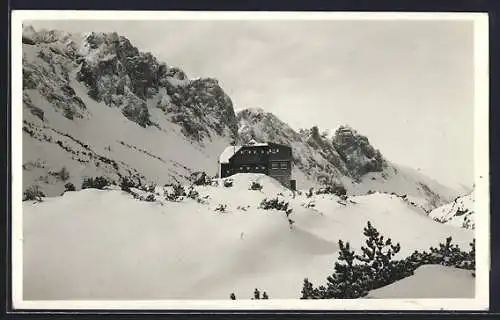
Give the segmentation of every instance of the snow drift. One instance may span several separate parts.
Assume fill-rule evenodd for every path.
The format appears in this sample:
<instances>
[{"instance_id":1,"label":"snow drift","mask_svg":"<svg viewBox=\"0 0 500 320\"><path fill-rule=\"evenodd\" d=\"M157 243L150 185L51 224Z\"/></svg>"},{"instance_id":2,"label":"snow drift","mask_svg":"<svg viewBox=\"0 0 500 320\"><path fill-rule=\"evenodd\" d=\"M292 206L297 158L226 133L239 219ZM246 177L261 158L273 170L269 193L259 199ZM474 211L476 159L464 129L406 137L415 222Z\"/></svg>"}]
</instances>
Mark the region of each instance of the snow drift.
<instances>
[{"instance_id":1,"label":"snow drift","mask_svg":"<svg viewBox=\"0 0 500 320\"><path fill-rule=\"evenodd\" d=\"M432 299L474 298L475 286L475 279L468 270L459 269L437 265L424 265L416 270L414 275L403 279L387 286L372 291L364 298L397 299Z\"/></svg>"},{"instance_id":2,"label":"snow drift","mask_svg":"<svg viewBox=\"0 0 500 320\"><path fill-rule=\"evenodd\" d=\"M460 227L468 229L474 229L475 227L474 193L475 192L470 193L465 195L466 196L457 197L454 201L439 207L433 210L429 213L429 217L433 218L435 221Z\"/></svg>"},{"instance_id":3,"label":"snow drift","mask_svg":"<svg viewBox=\"0 0 500 320\"><path fill-rule=\"evenodd\" d=\"M189 198L176 202L162 200L158 194L155 202L140 201L118 188L107 190L88 189L66 193L60 197L47 198L41 203L27 201L23 203L24 300L161 299L229 299L229 293L234 292L238 298L249 298L255 288L263 289L273 298L299 298L304 277L320 284L333 269L333 264L338 255L338 239L349 241L355 250L364 245L363 228L369 219L382 233L401 243L401 256L436 245L450 235L464 250L475 235L472 231L437 223L427 217L425 213L395 196L380 194L351 197L345 203L335 195L314 195L308 199L304 194L294 194L266 175L240 174L232 177L233 187L224 187L223 181L214 186L194 186L201 199L206 199L201 203ZM294 224L291 230L283 211L259 209L262 199L278 197L290 203ZM248 190L252 181L258 181L263 187L261 191ZM219 204L228 205L224 212L215 211Z\"/></svg>"}]
</instances>

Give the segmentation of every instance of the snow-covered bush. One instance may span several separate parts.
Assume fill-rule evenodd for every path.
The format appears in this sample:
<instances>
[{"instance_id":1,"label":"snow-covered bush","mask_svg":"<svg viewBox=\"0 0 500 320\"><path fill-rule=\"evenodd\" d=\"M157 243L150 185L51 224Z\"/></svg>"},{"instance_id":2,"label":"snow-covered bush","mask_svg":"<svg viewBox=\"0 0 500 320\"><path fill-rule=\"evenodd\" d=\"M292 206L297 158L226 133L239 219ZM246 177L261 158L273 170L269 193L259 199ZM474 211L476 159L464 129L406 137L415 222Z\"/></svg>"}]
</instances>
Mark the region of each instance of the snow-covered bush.
<instances>
[{"instance_id":1,"label":"snow-covered bush","mask_svg":"<svg viewBox=\"0 0 500 320\"><path fill-rule=\"evenodd\" d=\"M126 192L130 192L130 188L135 187L137 186L135 184L130 178L126 177L122 177L120 181L120 186L121 190Z\"/></svg>"},{"instance_id":2,"label":"snow-covered bush","mask_svg":"<svg viewBox=\"0 0 500 320\"><path fill-rule=\"evenodd\" d=\"M63 167L58 171L49 171L49 175L56 177L59 180L64 182L68 180L70 177L69 171L65 168L67 167Z\"/></svg>"},{"instance_id":3,"label":"snow-covered bush","mask_svg":"<svg viewBox=\"0 0 500 320\"><path fill-rule=\"evenodd\" d=\"M471 248L469 252L462 251L456 244L452 244L452 237L447 237L445 243L440 243L438 248L431 247L428 251L418 252L420 251L415 251L411 256L406 259L407 263L411 265L412 269L416 269L422 265L429 264L437 264L452 267L470 270L475 270L475 239L469 244Z\"/></svg>"},{"instance_id":4,"label":"snow-covered bush","mask_svg":"<svg viewBox=\"0 0 500 320\"><path fill-rule=\"evenodd\" d=\"M31 200L42 201L42 198L46 196L45 195L40 189L39 186L35 185L33 186L31 186L26 189L23 194L23 201Z\"/></svg>"},{"instance_id":5,"label":"snow-covered bush","mask_svg":"<svg viewBox=\"0 0 500 320\"><path fill-rule=\"evenodd\" d=\"M263 290L262 297L260 290L256 288L254 291L253 296L251 299L252 300L264 300L269 299L269 298L268 294L264 291ZM230 299L232 300L236 300L236 295L233 293L230 294Z\"/></svg>"},{"instance_id":6,"label":"snow-covered bush","mask_svg":"<svg viewBox=\"0 0 500 320\"><path fill-rule=\"evenodd\" d=\"M156 185L153 183L151 183L146 186L146 191L149 192L154 192L156 188Z\"/></svg>"},{"instance_id":7,"label":"snow-covered bush","mask_svg":"<svg viewBox=\"0 0 500 320\"><path fill-rule=\"evenodd\" d=\"M266 292L264 291L261 299L260 291L256 288L254 291L254 298L253 296L252 300L269 299L269 298Z\"/></svg>"},{"instance_id":8,"label":"snow-covered bush","mask_svg":"<svg viewBox=\"0 0 500 320\"><path fill-rule=\"evenodd\" d=\"M289 207L289 203L284 201L285 200L279 200L279 198L276 198L270 199L264 198L259 205L259 208L266 210L277 209L275 210L285 211L286 215L288 216L292 211L291 207L290 209Z\"/></svg>"},{"instance_id":9,"label":"snow-covered bush","mask_svg":"<svg viewBox=\"0 0 500 320\"><path fill-rule=\"evenodd\" d=\"M95 178L90 177L86 178L84 178L81 189L93 188L100 189L102 190L105 187L111 184L109 180L105 177L101 176L99 176Z\"/></svg>"},{"instance_id":10,"label":"snow-covered bush","mask_svg":"<svg viewBox=\"0 0 500 320\"><path fill-rule=\"evenodd\" d=\"M334 194L340 197L340 196L344 196L347 194L347 190L346 189L343 185L337 184L334 183L334 184L326 186L327 187L319 189L315 192L317 195L322 194Z\"/></svg>"},{"instance_id":11,"label":"snow-covered bush","mask_svg":"<svg viewBox=\"0 0 500 320\"><path fill-rule=\"evenodd\" d=\"M65 192L70 191L75 191L76 189L74 185L75 184L68 182L70 183L66 183L64 187L65 187Z\"/></svg>"},{"instance_id":12,"label":"snow-covered bush","mask_svg":"<svg viewBox=\"0 0 500 320\"><path fill-rule=\"evenodd\" d=\"M187 195L186 194L184 188L181 184L175 184L171 186L171 192L167 192L166 191L165 196L168 201L175 201L182 200L182 197Z\"/></svg>"},{"instance_id":13,"label":"snow-covered bush","mask_svg":"<svg viewBox=\"0 0 500 320\"><path fill-rule=\"evenodd\" d=\"M191 187L188 189L187 196L188 197L194 200L200 199L199 198L199 193L198 191L193 188L195 187Z\"/></svg>"},{"instance_id":14,"label":"snow-covered bush","mask_svg":"<svg viewBox=\"0 0 500 320\"><path fill-rule=\"evenodd\" d=\"M312 188L311 187L308 191L307 193L306 191L306 197L308 198L312 197L314 193L314 189Z\"/></svg>"},{"instance_id":15,"label":"snow-covered bush","mask_svg":"<svg viewBox=\"0 0 500 320\"><path fill-rule=\"evenodd\" d=\"M146 198L145 201L150 202L154 202L155 200L155 198L153 194L149 194Z\"/></svg>"},{"instance_id":16,"label":"snow-covered bush","mask_svg":"<svg viewBox=\"0 0 500 320\"><path fill-rule=\"evenodd\" d=\"M233 185L233 180L229 179L225 179L223 183L224 187L232 187Z\"/></svg>"},{"instance_id":17,"label":"snow-covered bush","mask_svg":"<svg viewBox=\"0 0 500 320\"><path fill-rule=\"evenodd\" d=\"M193 172L190 176L190 181L195 185L203 186L210 185L211 185L212 180L209 175L205 172L199 171L195 172Z\"/></svg>"},{"instance_id":18,"label":"snow-covered bush","mask_svg":"<svg viewBox=\"0 0 500 320\"><path fill-rule=\"evenodd\" d=\"M227 206L226 204L219 204L215 209L215 211L221 212L222 213L226 212Z\"/></svg>"},{"instance_id":19,"label":"snow-covered bush","mask_svg":"<svg viewBox=\"0 0 500 320\"><path fill-rule=\"evenodd\" d=\"M253 181L250 186L249 189L249 190L260 191L262 190L263 186L259 183L255 181Z\"/></svg>"}]
</instances>

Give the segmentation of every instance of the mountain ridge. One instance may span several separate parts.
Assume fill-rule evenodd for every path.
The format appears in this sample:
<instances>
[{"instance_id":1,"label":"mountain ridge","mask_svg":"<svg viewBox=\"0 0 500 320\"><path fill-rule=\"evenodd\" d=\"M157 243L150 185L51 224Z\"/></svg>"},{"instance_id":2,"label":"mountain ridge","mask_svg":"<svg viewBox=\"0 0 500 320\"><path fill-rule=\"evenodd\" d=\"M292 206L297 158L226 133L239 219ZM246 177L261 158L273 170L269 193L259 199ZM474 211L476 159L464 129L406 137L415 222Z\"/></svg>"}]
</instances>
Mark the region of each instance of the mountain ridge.
<instances>
[{"instance_id":1,"label":"mountain ridge","mask_svg":"<svg viewBox=\"0 0 500 320\"><path fill-rule=\"evenodd\" d=\"M205 171L211 175L217 174L217 157L230 142L245 143L249 137L292 145L294 152L294 175L302 189L335 182L344 184L350 194L362 194L372 190L404 193L422 199L428 208L439 206L452 200L458 194L431 179L394 165L372 146L367 138L348 125L338 126L331 138L322 134L317 126L297 132L277 117L261 108L235 109L231 99L214 78L188 78L183 70L159 61L150 53L140 51L126 38L115 33L98 33L72 34L61 31L36 30L28 26L23 29L23 152L23 188L37 183L49 195L59 194L63 189L64 183L73 182L78 189L84 176L104 175L116 180L129 175L157 183L169 183L173 181L186 181L193 171ZM62 166L67 167L71 175L68 181L59 181L54 173Z\"/></svg>"}]
</instances>

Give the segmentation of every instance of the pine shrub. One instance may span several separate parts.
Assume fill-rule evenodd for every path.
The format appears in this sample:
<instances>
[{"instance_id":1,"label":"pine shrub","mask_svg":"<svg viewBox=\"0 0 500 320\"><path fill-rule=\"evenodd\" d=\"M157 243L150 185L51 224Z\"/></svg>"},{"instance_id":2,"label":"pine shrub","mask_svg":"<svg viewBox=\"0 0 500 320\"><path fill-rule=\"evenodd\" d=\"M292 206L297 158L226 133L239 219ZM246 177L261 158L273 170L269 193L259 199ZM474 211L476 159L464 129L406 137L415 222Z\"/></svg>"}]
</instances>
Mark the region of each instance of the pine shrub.
<instances>
[{"instance_id":1,"label":"pine shrub","mask_svg":"<svg viewBox=\"0 0 500 320\"><path fill-rule=\"evenodd\" d=\"M366 246L361 247L361 254L356 254L350 247L349 243L339 240L339 257L334 266L334 272L327 279L326 284L315 288L308 278L304 279L301 295L301 299L347 299L363 297L370 291L390 284L401 279L412 275L417 268L426 264L435 264L471 270L475 270L475 239L470 245L472 249L468 252L461 251L458 246L451 243L452 238L448 237L444 243L439 244L439 248L430 247L430 252L422 252L416 251L406 259L394 260L394 256L401 250L399 243L394 244L390 238L385 239L369 221L364 229L364 234L367 239Z\"/></svg>"},{"instance_id":2,"label":"pine shrub","mask_svg":"<svg viewBox=\"0 0 500 320\"><path fill-rule=\"evenodd\" d=\"M73 183L66 183L64 187L65 187L65 192L70 191L74 191L76 190L75 187Z\"/></svg>"},{"instance_id":3,"label":"pine shrub","mask_svg":"<svg viewBox=\"0 0 500 320\"><path fill-rule=\"evenodd\" d=\"M254 295L253 299L258 300L262 299L260 297L260 291L256 288L254 291Z\"/></svg>"},{"instance_id":4,"label":"pine shrub","mask_svg":"<svg viewBox=\"0 0 500 320\"><path fill-rule=\"evenodd\" d=\"M128 192L132 191L129 189L136 186L135 185L133 181L128 177L122 177L120 181L120 187L122 191Z\"/></svg>"},{"instance_id":5,"label":"pine shrub","mask_svg":"<svg viewBox=\"0 0 500 320\"><path fill-rule=\"evenodd\" d=\"M256 288L254 291L253 296L251 299L252 300L265 300L269 299L269 295L264 290L262 293L262 297L260 290ZM231 293L229 297L230 297L231 300L236 300L236 295L233 293Z\"/></svg>"},{"instance_id":6,"label":"pine shrub","mask_svg":"<svg viewBox=\"0 0 500 320\"><path fill-rule=\"evenodd\" d=\"M190 180L194 185L203 186L211 185L212 180L208 174L205 172L200 171L196 172L193 172L190 176Z\"/></svg>"},{"instance_id":7,"label":"pine shrub","mask_svg":"<svg viewBox=\"0 0 500 320\"><path fill-rule=\"evenodd\" d=\"M347 195L347 191L343 185L334 183L334 184L326 186L327 187L319 189L315 192L317 195L322 194L334 194L340 197L342 196L346 196Z\"/></svg>"},{"instance_id":8,"label":"pine shrub","mask_svg":"<svg viewBox=\"0 0 500 320\"><path fill-rule=\"evenodd\" d=\"M279 200L279 198L276 198L270 199L264 198L259 205L260 208L265 210L269 210L273 209L283 211L289 215L292 211L291 207L290 209L289 207L289 203L284 201L285 200Z\"/></svg>"},{"instance_id":9,"label":"pine shrub","mask_svg":"<svg viewBox=\"0 0 500 320\"><path fill-rule=\"evenodd\" d=\"M58 180L65 182L68 180L69 180L70 176L69 171L65 168L67 167L62 167L59 171L53 172L55 171L50 171L49 174L53 176Z\"/></svg>"},{"instance_id":10,"label":"pine shrub","mask_svg":"<svg viewBox=\"0 0 500 320\"><path fill-rule=\"evenodd\" d=\"M226 204L219 204L215 209L215 211L219 211L218 212L222 213L226 212L227 206Z\"/></svg>"},{"instance_id":11,"label":"pine shrub","mask_svg":"<svg viewBox=\"0 0 500 320\"><path fill-rule=\"evenodd\" d=\"M95 178L90 177L86 178L84 178L81 189L93 188L98 189L103 189L107 186L110 185L110 181L106 178L102 176L99 176Z\"/></svg>"},{"instance_id":12,"label":"pine shrub","mask_svg":"<svg viewBox=\"0 0 500 320\"><path fill-rule=\"evenodd\" d=\"M23 201L33 200L38 201L42 201L42 198L45 197L45 194L41 191L39 186L35 185L33 186L31 186L26 189L23 194Z\"/></svg>"},{"instance_id":13,"label":"pine shrub","mask_svg":"<svg viewBox=\"0 0 500 320\"><path fill-rule=\"evenodd\" d=\"M306 196L307 198L311 198L312 197L314 193L314 189L312 188L311 187L308 191L307 193L306 191Z\"/></svg>"},{"instance_id":14,"label":"pine shrub","mask_svg":"<svg viewBox=\"0 0 500 320\"><path fill-rule=\"evenodd\" d=\"M193 188L195 187L190 187L187 193L187 197L191 198L191 199L195 200L199 199L199 193L198 191Z\"/></svg>"},{"instance_id":15,"label":"pine shrub","mask_svg":"<svg viewBox=\"0 0 500 320\"><path fill-rule=\"evenodd\" d=\"M252 190L256 191L260 191L264 188L263 187L260 183L253 181L255 182L252 182L249 189Z\"/></svg>"}]
</instances>

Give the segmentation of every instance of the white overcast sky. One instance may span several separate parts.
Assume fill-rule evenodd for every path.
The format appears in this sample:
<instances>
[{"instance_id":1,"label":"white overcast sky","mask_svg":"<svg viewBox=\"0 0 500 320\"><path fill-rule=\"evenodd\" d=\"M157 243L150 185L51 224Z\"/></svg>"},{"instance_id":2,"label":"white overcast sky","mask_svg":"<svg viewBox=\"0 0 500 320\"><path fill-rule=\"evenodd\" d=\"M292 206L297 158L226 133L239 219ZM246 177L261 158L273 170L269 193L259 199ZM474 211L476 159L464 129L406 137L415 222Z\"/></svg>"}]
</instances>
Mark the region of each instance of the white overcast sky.
<instances>
[{"instance_id":1,"label":"white overcast sky","mask_svg":"<svg viewBox=\"0 0 500 320\"><path fill-rule=\"evenodd\" d=\"M248 107L260 107L275 114L296 129L317 125L322 129L332 129L341 124L349 124L363 134L391 161L418 169L437 180L449 184L460 183L471 187L473 181L473 116L474 104L473 23L469 21L352 21L341 20L303 21L190 21L43 21L29 22L36 28L53 28L71 32L114 31L126 37L141 50L150 51L160 60L171 66L179 66L191 77L215 77L233 101L236 110Z\"/></svg>"}]
</instances>

